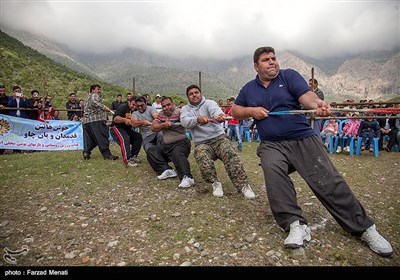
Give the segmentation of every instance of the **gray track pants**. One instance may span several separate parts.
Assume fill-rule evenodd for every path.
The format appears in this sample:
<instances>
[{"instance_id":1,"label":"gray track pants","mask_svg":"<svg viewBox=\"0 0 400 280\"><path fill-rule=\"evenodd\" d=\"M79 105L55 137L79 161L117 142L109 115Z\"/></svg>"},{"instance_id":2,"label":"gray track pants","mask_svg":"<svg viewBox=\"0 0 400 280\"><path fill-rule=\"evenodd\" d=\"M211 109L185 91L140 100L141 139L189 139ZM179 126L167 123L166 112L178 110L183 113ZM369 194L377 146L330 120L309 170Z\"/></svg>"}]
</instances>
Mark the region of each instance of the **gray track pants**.
<instances>
[{"instance_id":1,"label":"gray track pants","mask_svg":"<svg viewBox=\"0 0 400 280\"><path fill-rule=\"evenodd\" d=\"M319 136L312 136L301 140L296 140L276 142L262 142L257 150L257 154L260 158L265 180L268 199L271 210L278 225L286 231L290 230L290 224L294 221L298 220L302 223L307 224L307 220L302 215L302 210L297 203L296 192L292 181L288 175L296 170L306 182L316 196L342 228L346 231L354 235L358 235L375 223L366 214L365 210L342 177L332 163L325 149Z\"/></svg>"}]
</instances>

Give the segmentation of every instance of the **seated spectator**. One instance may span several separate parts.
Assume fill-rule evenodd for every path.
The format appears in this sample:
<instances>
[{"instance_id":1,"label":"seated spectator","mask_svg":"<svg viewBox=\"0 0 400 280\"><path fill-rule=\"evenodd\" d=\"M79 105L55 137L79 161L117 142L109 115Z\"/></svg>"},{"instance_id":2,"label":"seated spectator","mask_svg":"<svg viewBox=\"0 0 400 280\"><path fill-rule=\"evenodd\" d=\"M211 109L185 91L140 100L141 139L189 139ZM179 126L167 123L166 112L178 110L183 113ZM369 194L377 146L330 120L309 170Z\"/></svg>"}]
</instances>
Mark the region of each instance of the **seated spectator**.
<instances>
[{"instance_id":1,"label":"seated spectator","mask_svg":"<svg viewBox=\"0 0 400 280\"><path fill-rule=\"evenodd\" d=\"M359 137L361 137L362 138L361 143L361 151L362 151L369 147L367 145L367 140L370 147L368 151L373 152L373 138L379 138L380 136L380 127L378 123L374 118L372 113L366 113L366 119L361 121L358 133Z\"/></svg>"},{"instance_id":2,"label":"seated spectator","mask_svg":"<svg viewBox=\"0 0 400 280\"><path fill-rule=\"evenodd\" d=\"M321 137L324 138L324 145L327 149L329 145L329 141L331 137L335 137L338 133L338 131L339 127L337 122L336 119L332 118L333 119L329 119L329 121L324 127L320 134Z\"/></svg>"},{"instance_id":3,"label":"seated spectator","mask_svg":"<svg viewBox=\"0 0 400 280\"><path fill-rule=\"evenodd\" d=\"M343 146L344 151L348 152L350 151L349 146L349 138L352 137L355 139L358 137L358 133L360 125L360 120L356 119L350 118L347 123L343 126L342 130L342 134L341 137L346 139L342 141L344 141ZM354 116L355 116L355 114L351 115Z\"/></svg>"},{"instance_id":4,"label":"seated spectator","mask_svg":"<svg viewBox=\"0 0 400 280\"><path fill-rule=\"evenodd\" d=\"M53 119L54 120L60 120L59 110L58 112L58 110L54 110ZM78 121L79 121L79 119L75 120Z\"/></svg>"}]
</instances>

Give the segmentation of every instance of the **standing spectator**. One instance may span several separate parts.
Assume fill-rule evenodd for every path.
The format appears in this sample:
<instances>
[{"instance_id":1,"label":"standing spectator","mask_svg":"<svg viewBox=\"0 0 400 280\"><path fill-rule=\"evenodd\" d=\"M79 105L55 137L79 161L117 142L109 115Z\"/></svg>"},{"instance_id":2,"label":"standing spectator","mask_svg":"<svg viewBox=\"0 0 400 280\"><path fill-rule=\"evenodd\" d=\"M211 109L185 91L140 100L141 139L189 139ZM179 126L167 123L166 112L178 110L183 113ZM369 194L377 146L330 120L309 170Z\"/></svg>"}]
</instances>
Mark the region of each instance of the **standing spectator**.
<instances>
[{"instance_id":1,"label":"standing spectator","mask_svg":"<svg viewBox=\"0 0 400 280\"><path fill-rule=\"evenodd\" d=\"M50 95L46 95L44 102L45 102L44 104L45 108L53 107L52 102L52 97Z\"/></svg>"},{"instance_id":2,"label":"standing spectator","mask_svg":"<svg viewBox=\"0 0 400 280\"><path fill-rule=\"evenodd\" d=\"M223 163L230 179L237 190L243 193L246 198L250 199L254 199L255 195L248 182L247 175L238 155L227 138L223 126L220 124L225 121L225 115L216 102L203 97L200 88L196 85L191 85L186 89L186 93L189 104L182 107L180 120L183 127L190 129L191 134L195 143L194 154L195 159L199 167L202 177L207 183L211 183L213 188L213 196L218 197L223 197L223 190L222 185L218 179L214 161L220 159Z\"/></svg>"},{"instance_id":3,"label":"standing spectator","mask_svg":"<svg viewBox=\"0 0 400 280\"><path fill-rule=\"evenodd\" d=\"M191 144L186 135L186 129L180 125L180 109L176 107L173 101L170 97L163 97L161 101L162 109L159 113L157 118L153 121L152 130L156 132L162 131L163 139L163 145L160 146L161 158L166 159L159 162L159 168L155 172L159 173L159 170L163 169L166 162L172 161L175 166L180 182L179 187L186 188L191 186L195 183L192 175L188 159L191 149Z\"/></svg>"},{"instance_id":4,"label":"standing spectator","mask_svg":"<svg viewBox=\"0 0 400 280\"><path fill-rule=\"evenodd\" d=\"M152 106L151 98L149 94L144 94L143 97L145 98L147 106Z\"/></svg>"},{"instance_id":5,"label":"standing spectator","mask_svg":"<svg viewBox=\"0 0 400 280\"><path fill-rule=\"evenodd\" d=\"M122 104L123 104L122 99L122 94L118 94L115 101L112 102L111 110L112 109L114 111L116 111L118 107ZM127 99L127 101L126 104L128 101Z\"/></svg>"},{"instance_id":6,"label":"standing spectator","mask_svg":"<svg viewBox=\"0 0 400 280\"><path fill-rule=\"evenodd\" d=\"M8 99L9 99L7 95L6 94L6 88L4 84L0 84L0 114L8 115L8 111L2 108L7 107L8 107Z\"/></svg>"},{"instance_id":7,"label":"standing spectator","mask_svg":"<svg viewBox=\"0 0 400 280\"><path fill-rule=\"evenodd\" d=\"M317 79L309 79L309 85L311 89L311 91L312 91L317 95L319 99L324 100L324 95L323 91L317 86L319 85Z\"/></svg>"},{"instance_id":8,"label":"standing spectator","mask_svg":"<svg viewBox=\"0 0 400 280\"><path fill-rule=\"evenodd\" d=\"M132 93L131 92L127 92L129 93L126 93L126 99L124 103L128 103L128 101L133 100L135 100L135 98L134 98Z\"/></svg>"},{"instance_id":9,"label":"standing spectator","mask_svg":"<svg viewBox=\"0 0 400 280\"><path fill-rule=\"evenodd\" d=\"M8 111L3 109L4 107L8 107L8 97L6 94L6 88L4 84L0 84L0 114L7 115L8 115ZM5 149L0 149L0 155L4 154Z\"/></svg>"},{"instance_id":10,"label":"standing spectator","mask_svg":"<svg viewBox=\"0 0 400 280\"><path fill-rule=\"evenodd\" d=\"M14 86L13 87L13 95L8 98L8 107L13 108L27 108L30 106L26 97L23 93L21 87L17 85L16 85ZM9 111L9 115L12 116L24 118L28 119L29 118L29 114L27 110L23 110L15 109Z\"/></svg>"},{"instance_id":11,"label":"standing spectator","mask_svg":"<svg viewBox=\"0 0 400 280\"><path fill-rule=\"evenodd\" d=\"M241 136L239 120L232 118L231 110L233 104L236 98L232 97L227 100L227 102L228 102L224 112L228 117L231 117L227 121L227 133L228 137L232 137L231 136L232 131L234 131L234 134L238 143L238 151L242 152L242 136Z\"/></svg>"},{"instance_id":12,"label":"standing spectator","mask_svg":"<svg viewBox=\"0 0 400 280\"><path fill-rule=\"evenodd\" d=\"M97 145L102 155L105 160L115 160L120 157L112 155L109 146L109 129L106 123L107 118L106 113L112 111L108 107L104 105L101 95L101 86L98 84L94 84L90 86L90 92L87 97L84 104L84 115L82 119L83 125L84 146L83 157L85 160L89 160L92 151Z\"/></svg>"},{"instance_id":13,"label":"standing spectator","mask_svg":"<svg viewBox=\"0 0 400 280\"><path fill-rule=\"evenodd\" d=\"M81 120L83 116L84 110L84 101L85 100L81 99L79 101L79 106L81 110L81 111L76 112L78 113L78 115L79 120Z\"/></svg>"},{"instance_id":14,"label":"standing spectator","mask_svg":"<svg viewBox=\"0 0 400 280\"><path fill-rule=\"evenodd\" d=\"M324 100L324 95L322 90L318 87L318 83L317 79L311 79L313 78L309 79L309 84L311 91L312 91L317 95L319 99ZM313 127L315 132L318 134L321 132L322 125L322 121L319 119L315 119L314 122Z\"/></svg>"},{"instance_id":15,"label":"standing spectator","mask_svg":"<svg viewBox=\"0 0 400 280\"><path fill-rule=\"evenodd\" d=\"M38 120L39 114L38 110L42 108L42 103L39 96L39 91L34 89L34 90L31 91L31 97L32 98L28 99L28 107L35 110L30 111L29 116L30 119L34 120Z\"/></svg>"},{"instance_id":16,"label":"standing spectator","mask_svg":"<svg viewBox=\"0 0 400 280\"><path fill-rule=\"evenodd\" d=\"M257 123L257 127L262 141L257 150L257 154L260 158L270 207L273 215L279 226L289 233L283 245L288 248L297 248L303 246L304 241L311 241L310 229L300 207L297 202L295 186L289 175L296 170L307 183L315 195L344 230L359 237L366 242L372 250L382 256L392 256L393 250L389 242L378 233L374 222L368 215L342 176L334 166L319 137L310 126L305 114L287 115L269 115L269 112L289 110L297 110L303 107L307 109L316 109L317 115L324 117L330 115L330 106L311 91L307 83L299 73L292 69L281 70L275 54L275 50L271 47L261 47L256 49L253 56L254 66L257 73L256 78L244 85L239 94L232 109L232 115L239 119L253 117Z\"/></svg>"},{"instance_id":17,"label":"standing spectator","mask_svg":"<svg viewBox=\"0 0 400 280\"><path fill-rule=\"evenodd\" d=\"M131 118L133 111L135 107L135 100L131 100L119 106L115 112L112 124L111 125L111 134L115 142L120 146L122 155L123 162L127 165L134 167L138 165L139 161L138 156L142 143L143 139L141 134L133 130L131 122Z\"/></svg>"},{"instance_id":18,"label":"standing spectator","mask_svg":"<svg viewBox=\"0 0 400 280\"><path fill-rule=\"evenodd\" d=\"M162 109L161 100L162 98L160 94L157 94L155 100L152 105L155 109L156 107L157 112L160 112Z\"/></svg>"},{"instance_id":19,"label":"standing spectator","mask_svg":"<svg viewBox=\"0 0 400 280\"><path fill-rule=\"evenodd\" d=\"M75 92L71 92L69 95L69 101L66 102L66 108L67 110L74 109L81 109L79 102L76 98L76 96ZM74 116L78 117L79 119L79 111L67 111L67 116L68 120L74 120Z\"/></svg>"}]
</instances>

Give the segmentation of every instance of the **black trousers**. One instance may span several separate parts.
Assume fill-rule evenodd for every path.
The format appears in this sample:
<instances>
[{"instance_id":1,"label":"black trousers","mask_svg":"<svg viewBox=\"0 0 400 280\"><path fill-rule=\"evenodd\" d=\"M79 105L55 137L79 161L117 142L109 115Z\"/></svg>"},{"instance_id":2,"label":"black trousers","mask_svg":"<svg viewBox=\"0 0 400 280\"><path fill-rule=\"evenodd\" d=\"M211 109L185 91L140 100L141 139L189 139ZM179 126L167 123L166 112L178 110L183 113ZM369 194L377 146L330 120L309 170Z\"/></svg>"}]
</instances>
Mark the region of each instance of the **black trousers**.
<instances>
[{"instance_id":1,"label":"black trousers","mask_svg":"<svg viewBox=\"0 0 400 280\"><path fill-rule=\"evenodd\" d=\"M298 219L302 223L307 224L307 220L302 215L302 210L297 203L296 192L293 182L288 174L297 171L306 182L316 196L342 228L351 234L358 235L374 224L373 220L368 217L362 205L357 199L344 179L332 163L323 145L319 136L315 135L304 139L287 141L273 142L262 142L257 150L257 154L260 158L265 180L268 199L271 210L278 225L286 231L290 230L290 224Z\"/></svg>"},{"instance_id":2,"label":"black trousers","mask_svg":"<svg viewBox=\"0 0 400 280\"><path fill-rule=\"evenodd\" d=\"M191 178L193 178L191 173L190 164L188 160L189 155L191 150L191 144L189 138L184 138L186 139L178 141L171 144L164 144L161 149L161 151L166 158L173 163L177 171L178 176L181 181L185 175Z\"/></svg>"},{"instance_id":3,"label":"black trousers","mask_svg":"<svg viewBox=\"0 0 400 280\"><path fill-rule=\"evenodd\" d=\"M96 121L94 122L86 123L83 125L84 147L84 153L90 155L93 149L98 146L101 153L103 157L109 157L111 154L109 147L109 128L105 121Z\"/></svg>"},{"instance_id":4,"label":"black trousers","mask_svg":"<svg viewBox=\"0 0 400 280\"><path fill-rule=\"evenodd\" d=\"M122 155L123 163L127 164L129 160L132 156L138 156L143 140L141 134L137 132L130 128L119 128L115 126L112 126L110 131L113 138L116 143L120 146Z\"/></svg>"},{"instance_id":5,"label":"black trousers","mask_svg":"<svg viewBox=\"0 0 400 280\"><path fill-rule=\"evenodd\" d=\"M191 146L190 145L190 140L185 138L186 139L170 144L164 144L162 140L162 133L158 132L146 137L143 141L144 149L146 153L147 159L150 165L156 173L157 175L161 175L165 170L173 168L169 164L169 162L173 162L176 168L179 178L182 179L184 175L192 178L190 171L190 165L187 159L190 153Z\"/></svg>"}]
</instances>

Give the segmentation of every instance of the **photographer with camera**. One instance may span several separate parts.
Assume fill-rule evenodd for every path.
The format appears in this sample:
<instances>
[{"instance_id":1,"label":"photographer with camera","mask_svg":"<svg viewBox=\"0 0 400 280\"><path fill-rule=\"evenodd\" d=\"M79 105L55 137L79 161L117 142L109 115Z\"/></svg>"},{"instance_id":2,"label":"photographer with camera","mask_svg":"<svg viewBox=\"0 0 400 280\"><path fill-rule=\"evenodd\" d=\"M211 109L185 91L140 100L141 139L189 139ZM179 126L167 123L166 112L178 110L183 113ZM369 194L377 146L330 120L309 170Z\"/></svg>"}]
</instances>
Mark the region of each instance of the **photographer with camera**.
<instances>
[{"instance_id":1,"label":"photographer with camera","mask_svg":"<svg viewBox=\"0 0 400 280\"><path fill-rule=\"evenodd\" d=\"M31 98L27 100L28 102L28 108L35 109L37 109L29 112L29 118L33 120L38 120L39 115L38 110L42 107L42 103L40 98L39 95L39 91L35 89L31 91Z\"/></svg>"},{"instance_id":2,"label":"photographer with camera","mask_svg":"<svg viewBox=\"0 0 400 280\"><path fill-rule=\"evenodd\" d=\"M8 102L8 107L13 108L29 108L29 104L27 98L23 94L21 87L17 85L13 85L13 95L9 97ZM10 110L9 113L10 116L19 117L28 119L29 117L29 112L26 110L21 110L18 109L14 110Z\"/></svg>"}]
</instances>

